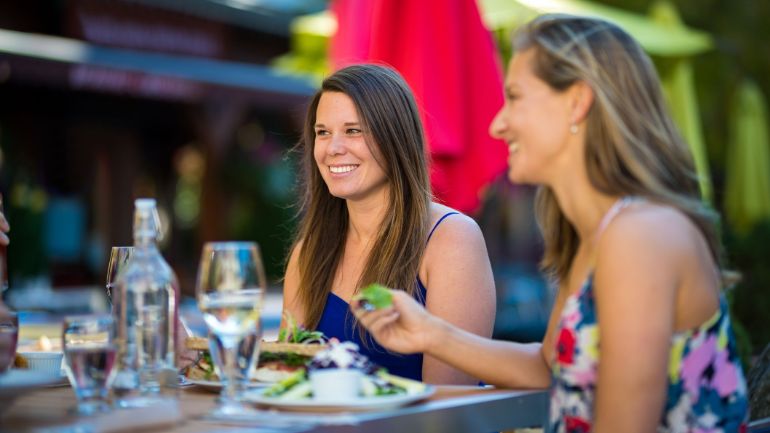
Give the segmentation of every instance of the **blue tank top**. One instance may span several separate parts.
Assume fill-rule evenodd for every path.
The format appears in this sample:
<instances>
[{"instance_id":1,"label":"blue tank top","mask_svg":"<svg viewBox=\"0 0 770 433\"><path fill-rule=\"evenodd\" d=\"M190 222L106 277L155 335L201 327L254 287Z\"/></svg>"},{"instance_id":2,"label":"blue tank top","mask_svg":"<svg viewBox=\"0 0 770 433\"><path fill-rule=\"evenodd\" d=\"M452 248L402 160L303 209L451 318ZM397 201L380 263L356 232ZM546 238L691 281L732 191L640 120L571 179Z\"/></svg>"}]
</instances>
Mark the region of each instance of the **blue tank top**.
<instances>
[{"instance_id":1,"label":"blue tank top","mask_svg":"<svg viewBox=\"0 0 770 433\"><path fill-rule=\"evenodd\" d=\"M361 333L357 328L355 318L349 308L349 304L333 293L329 293L321 318L316 329L330 338L334 337L342 341L352 341L358 345L361 352L373 362L385 368L392 374L416 380L422 380L422 372L423 354L417 354L403 355L389 351L376 343L368 332L364 332L362 340ZM417 275L418 292L414 296L424 306L426 297L427 289ZM428 241L441 222L447 217L459 212L449 212L441 217L436 223L429 234Z\"/></svg>"}]
</instances>

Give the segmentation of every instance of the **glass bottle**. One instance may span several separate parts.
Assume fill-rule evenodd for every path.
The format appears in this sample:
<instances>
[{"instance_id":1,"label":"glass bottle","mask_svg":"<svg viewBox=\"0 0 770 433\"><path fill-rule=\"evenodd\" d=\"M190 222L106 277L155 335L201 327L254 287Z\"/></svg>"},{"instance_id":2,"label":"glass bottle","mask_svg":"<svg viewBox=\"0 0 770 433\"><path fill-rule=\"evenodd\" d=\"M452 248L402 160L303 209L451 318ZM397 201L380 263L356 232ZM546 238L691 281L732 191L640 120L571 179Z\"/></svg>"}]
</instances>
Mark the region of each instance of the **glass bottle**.
<instances>
[{"instance_id":1,"label":"glass bottle","mask_svg":"<svg viewBox=\"0 0 770 433\"><path fill-rule=\"evenodd\" d=\"M176 276L158 250L157 244L160 234L160 226L155 199L137 199L135 203L134 226L134 251L130 261L117 277L117 293L113 295L114 310L117 314L118 328L119 372L113 386L119 399L119 406L141 405L146 401L142 397L159 396L165 387L173 388L176 384L175 348L178 313L179 288Z\"/></svg>"}]
</instances>

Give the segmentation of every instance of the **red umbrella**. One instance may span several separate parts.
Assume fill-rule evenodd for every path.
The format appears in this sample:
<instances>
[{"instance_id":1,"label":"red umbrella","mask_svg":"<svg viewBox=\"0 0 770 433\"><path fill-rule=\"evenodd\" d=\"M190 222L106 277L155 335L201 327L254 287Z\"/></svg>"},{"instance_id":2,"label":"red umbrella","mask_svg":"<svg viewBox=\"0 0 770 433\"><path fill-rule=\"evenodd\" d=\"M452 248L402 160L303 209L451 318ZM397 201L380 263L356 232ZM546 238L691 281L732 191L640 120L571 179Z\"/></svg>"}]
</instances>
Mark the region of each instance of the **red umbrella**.
<instances>
[{"instance_id":1,"label":"red umbrella","mask_svg":"<svg viewBox=\"0 0 770 433\"><path fill-rule=\"evenodd\" d=\"M506 170L507 149L503 142L488 137L488 126L496 112L503 103L501 67L491 35L484 27L475 0L336 0L331 8L338 18L338 31L332 41L332 60L337 68L356 62L384 62L398 69L413 89L420 107L432 160L431 180L435 196L445 204L467 213L473 213L479 208L481 191L493 179Z\"/></svg>"}]
</instances>

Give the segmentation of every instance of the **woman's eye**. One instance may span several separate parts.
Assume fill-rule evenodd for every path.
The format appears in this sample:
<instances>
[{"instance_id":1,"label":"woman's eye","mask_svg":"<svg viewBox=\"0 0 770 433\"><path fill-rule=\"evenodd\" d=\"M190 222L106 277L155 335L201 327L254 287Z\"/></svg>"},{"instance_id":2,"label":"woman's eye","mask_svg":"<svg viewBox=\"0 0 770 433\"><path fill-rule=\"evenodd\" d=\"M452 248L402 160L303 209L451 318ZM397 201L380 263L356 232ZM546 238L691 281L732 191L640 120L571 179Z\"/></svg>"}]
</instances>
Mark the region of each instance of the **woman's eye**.
<instances>
[{"instance_id":1,"label":"woman's eye","mask_svg":"<svg viewBox=\"0 0 770 433\"><path fill-rule=\"evenodd\" d=\"M347 130L348 135L349 134L359 134L361 133L361 129L351 128Z\"/></svg>"},{"instance_id":2,"label":"woman's eye","mask_svg":"<svg viewBox=\"0 0 770 433\"><path fill-rule=\"evenodd\" d=\"M324 136L328 134L328 131L324 130L316 130L316 136Z\"/></svg>"},{"instance_id":3,"label":"woman's eye","mask_svg":"<svg viewBox=\"0 0 770 433\"><path fill-rule=\"evenodd\" d=\"M511 92L506 92L505 97L508 101L513 101L519 98L518 94L510 93Z\"/></svg>"}]
</instances>

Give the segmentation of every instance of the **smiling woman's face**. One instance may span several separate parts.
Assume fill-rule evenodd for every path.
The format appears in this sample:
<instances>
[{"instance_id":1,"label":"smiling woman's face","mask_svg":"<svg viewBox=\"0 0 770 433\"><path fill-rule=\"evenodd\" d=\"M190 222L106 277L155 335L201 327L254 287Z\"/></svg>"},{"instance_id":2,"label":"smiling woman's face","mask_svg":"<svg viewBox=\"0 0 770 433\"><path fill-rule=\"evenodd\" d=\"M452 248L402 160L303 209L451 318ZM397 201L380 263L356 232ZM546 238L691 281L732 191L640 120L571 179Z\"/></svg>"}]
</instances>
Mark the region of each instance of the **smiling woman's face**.
<instances>
[{"instance_id":1,"label":"smiling woman's face","mask_svg":"<svg viewBox=\"0 0 770 433\"><path fill-rule=\"evenodd\" d=\"M320 98L316 112L314 151L314 158L318 168L330 192L333 196L349 200L361 200L376 196L387 191L388 183L386 174L368 146L363 127L352 99L342 92L324 92Z\"/></svg>"},{"instance_id":2,"label":"smiling woman's face","mask_svg":"<svg viewBox=\"0 0 770 433\"><path fill-rule=\"evenodd\" d=\"M513 183L547 184L554 174L556 174L570 156L567 147L570 123L570 106L567 92L558 92L534 74L532 67L535 49L527 49L515 55L509 65L505 80L505 103L490 125L490 136L504 140L509 145L509 178Z\"/></svg>"}]
</instances>

